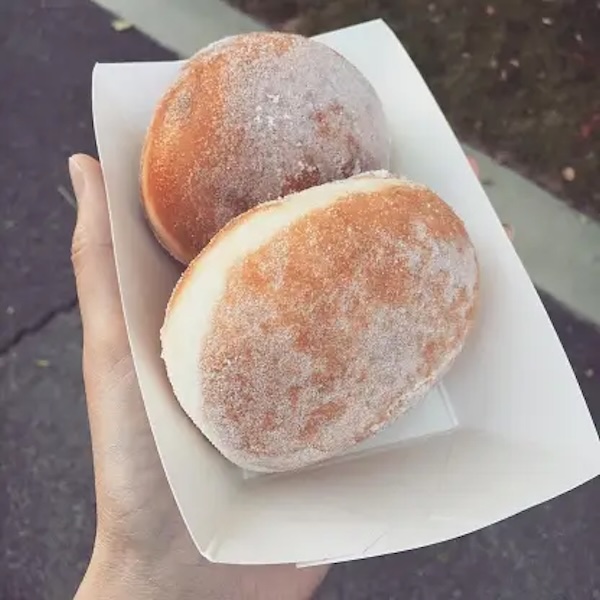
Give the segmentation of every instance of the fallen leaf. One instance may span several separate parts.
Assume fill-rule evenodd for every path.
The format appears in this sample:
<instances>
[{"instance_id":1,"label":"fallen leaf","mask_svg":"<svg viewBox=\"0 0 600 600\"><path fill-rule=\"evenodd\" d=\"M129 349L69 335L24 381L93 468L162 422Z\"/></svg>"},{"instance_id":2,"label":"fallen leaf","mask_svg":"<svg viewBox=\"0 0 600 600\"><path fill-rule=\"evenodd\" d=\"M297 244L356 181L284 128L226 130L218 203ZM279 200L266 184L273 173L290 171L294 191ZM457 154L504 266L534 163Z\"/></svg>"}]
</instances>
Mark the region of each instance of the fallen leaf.
<instances>
[{"instance_id":1,"label":"fallen leaf","mask_svg":"<svg viewBox=\"0 0 600 600\"><path fill-rule=\"evenodd\" d=\"M594 369L590 368L585 371L585 373L586 377L591 378L593 377L595 373Z\"/></svg>"},{"instance_id":2,"label":"fallen leaf","mask_svg":"<svg viewBox=\"0 0 600 600\"><path fill-rule=\"evenodd\" d=\"M121 32L126 31L132 28L134 26L128 22L122 19L116 19L111 22L111 27L117 32Z\"/></svg>"},{"instance_id":3,"label":"fallen leaf","mask_svg":"<svg viewBox=\"0 0 600 600\"><path fill-rule=\"evenodd\" d=\"M486 13L488 16L492 16L495 15L496 11L495 7L492 5L487 5L485 11L486 9Z\"/></svg>"},{"instance_id":4,"label":"fallen leaf","mask_svg":"<svg viewBox=\"0 0 600 600\"><path fill-rule=\"evenodd\" d=\"M541 21L542 21L543 24L547 26L551 26L553 23L553 19L549 17L543 17Z\"/></svg>"},{"instance_id":5,"label":"fallen leaf","mask_svg":"<svg viewBox=\"0 0 600 600\"><path fill-rule=\"evenodd\" d=\"M518 68L520 65L520 63L518 59L514 58L515 59L511 59L509 62L513 67Z\"/></svg>"},{"instance_id":6,"label":"fallen leaf","mask_svg":"<svg viewBox=\"0 0 600 600\"><path fill-rule=\"evenodd\" d=\"M14 315L15 311L14 307L12 306L8 306L6 309L6 314L10 316Z\"/></svg>"},{"instance_id":7,"label":"fallen leaf","mask_svg":"<svg viewBox=\"0 0 600 600\"><path fill-rule=\"evenodd\" d=\"M48 360L44 359L37 359L35 362L36 366L42 368L47 368L50 366L50 362Z\"/></svg>"},{"instance_id":8,"label":"fallen leaf","mask_svg":"<svg viewBox=\"0 0 600 600\"><path fill-rule=\"evenodd\" d=\"M565 181L570 182L574 181L576 177L576 173L574 168L569 166L566 167L561 171L562 176Z\"/></svg>"},{"instance_id":9,"label":"fallen leaf","mask_svg":"<svg viewBox=\"0 0 600 600\"><path fill-rule=\"evenodd\" d=\"M600 113L595 113L590 119L583 123L580 127L580 136L584 139L588 139L592 133L600 124Z\"/></svg>"}]
</instances>

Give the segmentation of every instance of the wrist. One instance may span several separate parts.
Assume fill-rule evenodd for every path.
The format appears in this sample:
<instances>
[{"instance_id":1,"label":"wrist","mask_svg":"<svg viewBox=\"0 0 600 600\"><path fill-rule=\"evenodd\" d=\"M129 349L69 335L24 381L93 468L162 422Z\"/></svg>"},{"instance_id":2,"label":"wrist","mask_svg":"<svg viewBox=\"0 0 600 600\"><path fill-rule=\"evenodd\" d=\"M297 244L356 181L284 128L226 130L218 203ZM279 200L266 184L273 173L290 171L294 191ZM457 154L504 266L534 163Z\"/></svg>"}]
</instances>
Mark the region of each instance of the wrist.
<instances>
[{"instance_id":1,"label":"wrist","mask_svg":"<svg viewBox=\"0 0 600 600\"><path fill-rule=\"evenodd\" d=\"M97 539L88 568L74 600L199 600L222 600L226 598L233 600L309 600L327 572L327 567L297 570L292 565L282 566L236 566L210 563L198 555L197 561L182 560L183 554L176 551L160 556L146 556L147 552L139 552L115 543L99 543Z\"/></svg>"},{"instance_id":2,"label":"wrist","mask_svg":"<svg viewBox=\"0 0 600 600\"><path fill-rule=\"evenodd\" d=\"M127 597L138 600L143 597L136 593L132 594L132 574L130 568L125 560L117 561L115 557L95 546L85 574L75 595L75 600L119 600Z\"/></svg>"}]
</instances>

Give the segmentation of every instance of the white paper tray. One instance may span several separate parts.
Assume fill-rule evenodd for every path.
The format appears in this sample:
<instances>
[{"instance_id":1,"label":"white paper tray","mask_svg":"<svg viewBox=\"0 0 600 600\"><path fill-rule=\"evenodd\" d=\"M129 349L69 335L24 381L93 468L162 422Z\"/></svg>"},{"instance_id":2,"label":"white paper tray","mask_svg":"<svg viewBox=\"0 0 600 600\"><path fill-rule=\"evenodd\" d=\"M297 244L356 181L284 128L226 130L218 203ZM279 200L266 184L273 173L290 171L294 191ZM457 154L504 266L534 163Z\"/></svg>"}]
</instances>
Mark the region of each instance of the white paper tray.
<instances>
[{"instance_id":1,"label":"white paper tray","mask_svg":"<svg viewBox=\"0 0 600 600\"><path fill-rule=\"evenodd\" d=\"M175 401L160 358L159 335L166 303L180 270L155 241L144 220L139 199L138 171L142 141L156 102L180 69L181 62L97 65L93 76L93 109L98 148L106 180L119 282L132 352L148 416L165 471L184 520L200 552L213 561L233 563L314 563L353 559L411 549L453 538L481 528L567 491L600 473L600 442L579 387L542 304L448 124L407 53L381 20L322 35L319 39L344 55L372 82L384 105L394 145L393 170L433 187L465 221L482 265L480 318L466 348L443 384L444 394L436 392L411 414L351 455L319 467L274 477L249 477L223 459L197 431Z\"/></svg>"}]
</instances>

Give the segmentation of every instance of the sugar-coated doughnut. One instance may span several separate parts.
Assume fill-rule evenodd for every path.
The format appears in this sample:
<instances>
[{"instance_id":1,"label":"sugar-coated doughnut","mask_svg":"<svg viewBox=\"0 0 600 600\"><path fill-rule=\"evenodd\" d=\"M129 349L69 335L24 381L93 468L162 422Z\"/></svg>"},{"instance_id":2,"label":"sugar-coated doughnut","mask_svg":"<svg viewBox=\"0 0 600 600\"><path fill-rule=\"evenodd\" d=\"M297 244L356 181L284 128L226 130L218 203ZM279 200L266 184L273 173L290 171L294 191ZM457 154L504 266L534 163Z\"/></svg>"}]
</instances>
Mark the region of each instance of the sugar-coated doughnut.
<instances>
[{"instance_id":1,"label":"sugar-coated doughnut","mask_svg":"<svg viewBox=\"0 0 600 600\"><path fill-rule=\"evenodd\" d=\"M242 468L268 472L296 469L343 452L403 414L440 379L462 348L475 316L480 277L475 252L461 219L436 194L424 186L380 174L367 175L325 184L256 207L230 222L188 267L171 296L161 334L163 357L176 396L188 416L223 455Z\"/></svg>"},{"instance_id":2,"label":"sugar-coated doughnut","mask_svg":"<svg viewBox=\"0 0 600 600\"><path fill-rule=\"evenodd\" d=\"M143 204L150 224L161 244L179 261L187 264L230 219L259 203L329 181L345 178L360 172L388 167L390 144L382 106L373 88L358 70L338 53L321 43L298 35L262 31L227 38L202 50L186 63L177 79L160 101L150 124L142 153L141 182Z\"/></svg>"}]
</instances>

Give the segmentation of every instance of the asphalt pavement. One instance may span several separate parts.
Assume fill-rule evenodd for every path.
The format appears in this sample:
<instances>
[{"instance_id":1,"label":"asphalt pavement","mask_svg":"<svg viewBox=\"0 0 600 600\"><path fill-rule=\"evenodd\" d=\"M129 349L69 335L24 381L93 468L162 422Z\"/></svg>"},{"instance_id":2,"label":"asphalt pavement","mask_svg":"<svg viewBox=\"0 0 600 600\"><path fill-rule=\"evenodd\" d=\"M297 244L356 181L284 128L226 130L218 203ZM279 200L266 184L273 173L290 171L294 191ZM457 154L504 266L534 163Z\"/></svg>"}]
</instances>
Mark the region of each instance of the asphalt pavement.
<instances>
[{"instance_id":1,"label":"asphalt pavement","mask_svg":"<svg viewBox=\"0 0 600 600\"><path fill-rule=\"evenodd\" d=\"M35 331L55 314L74 306L74 289L69 256L70 239L75 217L74 208L63 196L69 188L66 159L76 151L95 153L95 145L91 117L91 73L95 62L171 59L173 55L134 31L119 33L112 29L109 15L85 0L1 0L0 13L0 152L2 263L2 279L0 283L0 312L2 320L0 331L0 352L8 347L26 331Z\"/></svg>"},{"instance_id":2,"label":"asphalt pavement","mask_svg":"<svg viewBox=\"0 0 600 600\"><path fill-rule=\"evenodd\" d=\"M172 55L134 30L115 32L109 15L82 0L7 0L0 9L0 246L2 270L0 289L0 600L64 599L72 595L87 564L94 530L94 500L91 458L81 376L81 332L69 259L69 247L75 212L68 200L67 157L75 151L94 151L90 106L90 72L95 61L169 59ZM447 543L407 553L334 567L318 597L324 600L389 599L544 600L600 600L600 480L595 480L568 494L480 532ZM600 422L600 329L578 318L548 296L542 297L570 358L597 426Z\"/></svg>"}]
</instances>

